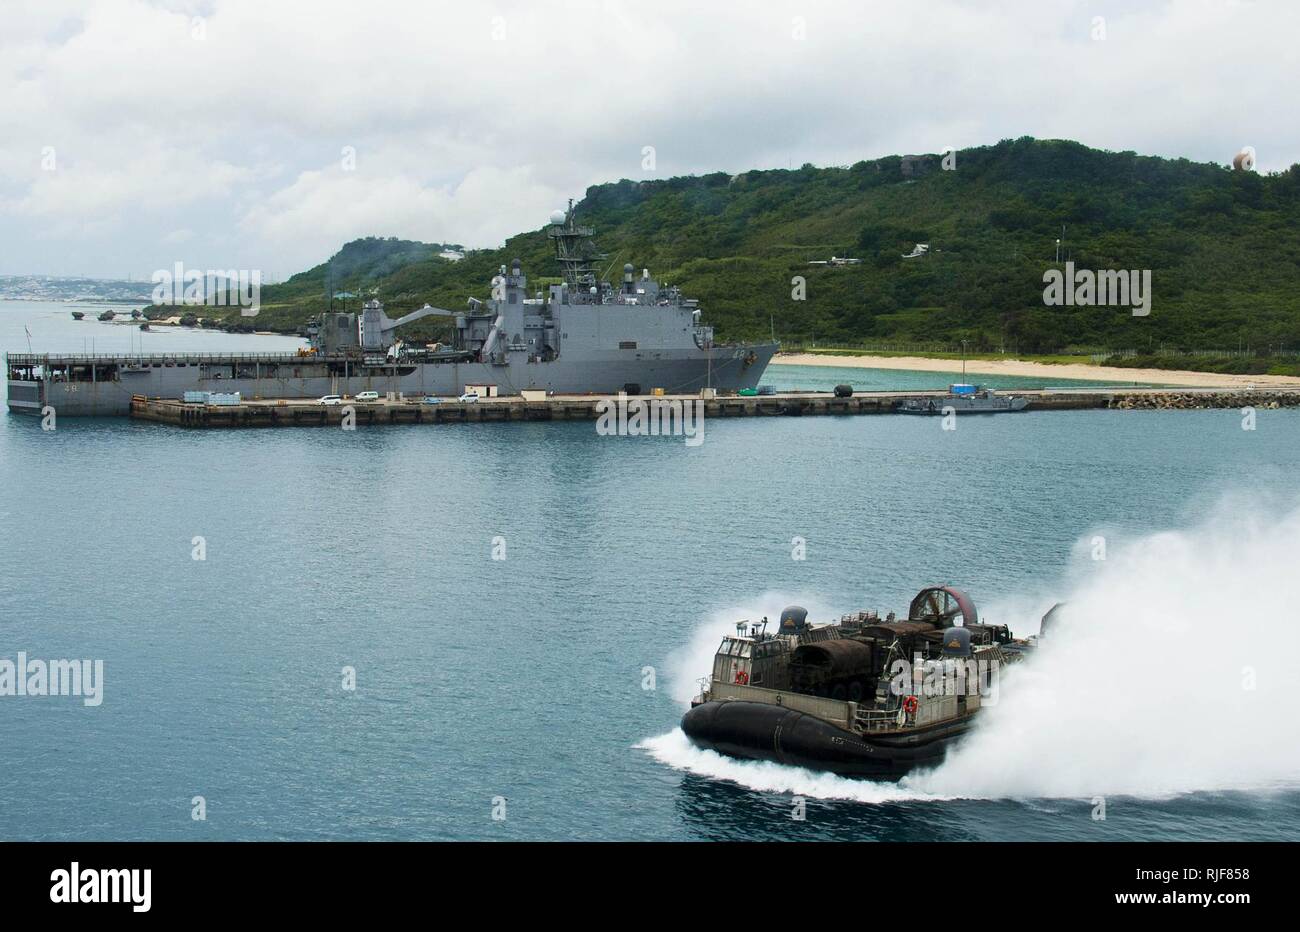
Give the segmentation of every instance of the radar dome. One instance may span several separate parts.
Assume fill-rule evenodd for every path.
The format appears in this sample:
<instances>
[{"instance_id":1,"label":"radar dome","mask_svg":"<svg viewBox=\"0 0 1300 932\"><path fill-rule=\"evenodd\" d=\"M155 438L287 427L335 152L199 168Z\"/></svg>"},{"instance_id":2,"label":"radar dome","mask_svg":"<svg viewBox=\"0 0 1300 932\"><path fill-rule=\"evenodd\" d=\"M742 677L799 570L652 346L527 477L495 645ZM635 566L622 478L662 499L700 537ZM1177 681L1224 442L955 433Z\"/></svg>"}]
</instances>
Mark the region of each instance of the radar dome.
<instances>
[{"instance_id":1,"label":"radar dome","mask_svg":"<svg viewBox=\"0 0 1300 932\"><path fill-rule=\"evenodd\" d=\"M951 657L962 658L971 656L971 634L969 629L965 627L950 627L943 632L942 648L941 652L944 657Z\"/></svg>"},{"instance_id":2,"label":"radar dome","mask_svg":"<svg viewBox=\"0 0 1300 932\"><path fill-rule=\"evenodd\" d=\"M566 217L565 211L558 209L551 212L549 219L552 224L564 224Z\"/></svg>"},{"instance_id":3,"label":"radar dome","mask_svg":"<svg viewBox=\"0 0 1300 932\"><path fill-rule=\"evenodd\" d=\"M789 606L781 612L779 628L782 634L800 633L806 627L808 610L800 606Z\"/></svg>"}]
</instances>

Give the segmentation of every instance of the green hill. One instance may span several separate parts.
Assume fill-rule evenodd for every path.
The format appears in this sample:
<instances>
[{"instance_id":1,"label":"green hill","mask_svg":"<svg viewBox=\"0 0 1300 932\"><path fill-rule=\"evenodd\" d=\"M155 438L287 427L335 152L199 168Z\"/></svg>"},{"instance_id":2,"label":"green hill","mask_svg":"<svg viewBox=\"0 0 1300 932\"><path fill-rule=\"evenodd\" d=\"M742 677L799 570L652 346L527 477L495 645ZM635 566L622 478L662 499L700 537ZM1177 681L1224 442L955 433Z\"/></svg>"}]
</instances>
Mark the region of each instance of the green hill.
<instances>
[{"instance_id":1,"label":"green hill","mask_svg":"<svg viewBox=\"0 0 1300 932\"><path fill-rule=\"evenodd\" d=\"M264 300L291 305L310 302L340 291L382 289L384 281L404 268L419 262L448 262L437 255L445 249L459 249L450 245L425 243L393 238L368 237L347 243L340 251L324 263L293 276L285 282L262 289Z\"/></svg>"},{"instance_id":2,"label":"green hill","mask_svg":"<svg viewBox=\"0 0 1300 932\"><path fill-rule=\"evenodd\" d=\"M1095 150L1073 142L1024 138L957 152L955 171L941 170L939 157L889 157L842 167L759 171L594 185L578 205L580 220L595 227L612 275L628 261L698 298L722 338L777 337L787 342L955 345L965 339L975 351L1045 354L1130 350L1144 357L1209 350L1300 350L1300 165L1269 177L1201 163ZM456 309L471 295L484 298L496 268L518 255L535 284L556 273L544 228L510 238L502 249L470 251L459 263L436 258L440 246L374 238L350 243L331 261L264 290L259 325L291 330L326 306L331 262L333 291L376 292L395 315L425 302ZM1150 316L1136 319L1123 307L1044 307L1042 273L1052 267L1064 225L1062 255L1081 269L1151 269L1153 298ZM1259 368L1261 364L1186 358L1180 365ZM832 255L863 258L863 264L843 267L809 266ZM794 276L806 279L806 301L791 300ZM929 256L903 260L916 242L931 244Z\"/></svg>"}]
</instances>

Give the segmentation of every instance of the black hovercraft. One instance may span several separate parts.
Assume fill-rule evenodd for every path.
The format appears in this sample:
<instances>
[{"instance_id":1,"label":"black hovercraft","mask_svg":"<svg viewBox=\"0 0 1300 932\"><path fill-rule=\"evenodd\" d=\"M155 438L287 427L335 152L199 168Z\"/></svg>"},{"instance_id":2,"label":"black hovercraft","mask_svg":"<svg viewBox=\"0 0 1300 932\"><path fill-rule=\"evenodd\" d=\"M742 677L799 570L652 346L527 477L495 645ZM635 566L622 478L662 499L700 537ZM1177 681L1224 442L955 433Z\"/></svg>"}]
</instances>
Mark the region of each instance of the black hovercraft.
<instances>
[{"instance_id":1,"label":"black hovercraft","mask_svg":"<svg viewBox=\"0 0 1300 932\"><path fill-rule=\"evenodd\" d=\"M736 635L725 637L714 659L713 669L682 721L682 729L694 744L732 757L765 760L856 777L896 778L916 766L939 763L950 743L964 734L996 691L999 669L1024 658L1036 639L1016 640L1006 625L980 624L974 603L961 591L944 585L923 589L913 600L905 621L868 611L842 617L838 622L819 626L807 623L807 610L793 605L782 612L777 632L767 632L767 621L738 623Z\"/></svg>"}]
</instances>

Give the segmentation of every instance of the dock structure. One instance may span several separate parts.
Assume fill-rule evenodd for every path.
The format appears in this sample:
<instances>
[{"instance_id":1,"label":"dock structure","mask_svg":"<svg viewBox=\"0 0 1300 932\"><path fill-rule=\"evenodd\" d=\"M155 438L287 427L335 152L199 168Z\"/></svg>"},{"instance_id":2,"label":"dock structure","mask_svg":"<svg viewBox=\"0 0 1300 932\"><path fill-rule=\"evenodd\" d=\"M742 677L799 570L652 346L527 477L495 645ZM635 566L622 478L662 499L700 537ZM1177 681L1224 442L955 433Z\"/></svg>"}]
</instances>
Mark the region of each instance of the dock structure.
<instances>
[{"instance_id":1,"label":"dock structure","mask_svg":"<svg viewBox=\"0 0 1300 932\"><path fill-rule=\"evenodd\" d=\"M175 399L134 396L129 407L131 418L190 428L220 428L298 426L341 426L347 417L356 425L595 420L609 409L610 402L702 404L704 416L715 419L767 416L812 416L890 414L906 399L936 399L941 415L944 392L857 392L841 398L830 392L790 392L767 395L702 398L697 395L643 396L569 395L527 399L517 396L490 397L472 403L449 399L431 404L419 399L384 399L364 403L345 399L342 404L325 405L310 399L247 399L235 404L190 403ZM1255 390L1138 388L1031 390L999 393L1029 398L1028 411L1100 409L1154 409L1267 408L1300 407L1300 390L1271 389Z\"/></svg>"}]
</instances>

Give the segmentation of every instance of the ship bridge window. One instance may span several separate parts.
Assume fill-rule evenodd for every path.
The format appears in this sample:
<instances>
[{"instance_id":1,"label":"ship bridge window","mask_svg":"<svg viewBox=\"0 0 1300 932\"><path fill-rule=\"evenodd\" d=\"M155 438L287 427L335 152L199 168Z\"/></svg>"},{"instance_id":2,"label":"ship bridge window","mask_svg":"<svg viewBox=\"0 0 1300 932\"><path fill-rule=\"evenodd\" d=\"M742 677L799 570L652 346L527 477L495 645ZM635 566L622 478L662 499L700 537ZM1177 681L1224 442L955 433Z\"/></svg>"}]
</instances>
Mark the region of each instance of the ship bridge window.
<instances>
[{"instance_id":1,"label":"ship bridge window","mask_svg":"<svg viewBox=\"0 0 1300 932\"><path fill-rule=\"evenodd\" d=\"M719 652L721 654L725 654L729 656L742 656L742 649L746 646L743 642L730 638L724 640Z\"/></svg>"}]
</instances>

